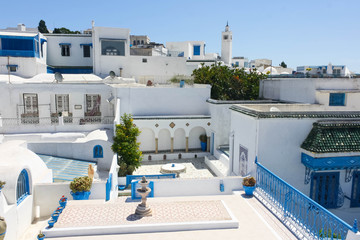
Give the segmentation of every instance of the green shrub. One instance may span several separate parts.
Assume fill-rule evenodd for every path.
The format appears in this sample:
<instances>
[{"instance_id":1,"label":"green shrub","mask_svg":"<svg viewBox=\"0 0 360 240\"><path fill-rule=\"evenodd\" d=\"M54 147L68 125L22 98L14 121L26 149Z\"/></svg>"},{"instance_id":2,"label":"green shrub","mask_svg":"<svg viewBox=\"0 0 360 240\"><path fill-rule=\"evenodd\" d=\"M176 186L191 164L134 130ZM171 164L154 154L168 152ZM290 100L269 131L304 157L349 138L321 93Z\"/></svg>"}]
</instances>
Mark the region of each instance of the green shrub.
<instances>
[{"instance_id":1,"label":"green shrub","mask_svg":"<svg viewBox=\"0 0 360 240\"><path fill-rule=\"evenodd\" d=\"M92 184L92 179L87 176L82 176L84 177L78 177L73 179L73 180L70 184L70 188L73 193L85 191L90 191Z\"/></svg>"},{"instance_id":2,"label":"green shrub","mask_svg":"<svg viewBox=\"0 0 360 240\"><path fill-rule=\"evenodd\" d=\"M247 186L250 187L255 186L256 182L255 178L253 177L245 177L243 180L243 186Z\"/></svg>"}]
</instances>

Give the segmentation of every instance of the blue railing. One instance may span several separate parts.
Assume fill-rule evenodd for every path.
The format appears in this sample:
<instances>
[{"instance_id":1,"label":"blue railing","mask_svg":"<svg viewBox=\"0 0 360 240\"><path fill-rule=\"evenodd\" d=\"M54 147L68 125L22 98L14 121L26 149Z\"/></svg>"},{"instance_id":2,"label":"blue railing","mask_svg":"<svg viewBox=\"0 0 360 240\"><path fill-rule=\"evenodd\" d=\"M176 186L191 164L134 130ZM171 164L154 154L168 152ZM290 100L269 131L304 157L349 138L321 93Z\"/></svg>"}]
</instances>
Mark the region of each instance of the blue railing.
<instances>
[{"instance_id":1,"label":"blue railing","mask_svg":"<svg viewBox=\"0 0 360 240\"><path fill-rule=\"evenodd\" d=\"M311 199L287 183L257 162L256 178L257 182L257 187L254 195L262 202L297 236L302 239L346 239L348 231L358 232L356 226L352 227L336 216Z\"/></svg>"}]
</instances>

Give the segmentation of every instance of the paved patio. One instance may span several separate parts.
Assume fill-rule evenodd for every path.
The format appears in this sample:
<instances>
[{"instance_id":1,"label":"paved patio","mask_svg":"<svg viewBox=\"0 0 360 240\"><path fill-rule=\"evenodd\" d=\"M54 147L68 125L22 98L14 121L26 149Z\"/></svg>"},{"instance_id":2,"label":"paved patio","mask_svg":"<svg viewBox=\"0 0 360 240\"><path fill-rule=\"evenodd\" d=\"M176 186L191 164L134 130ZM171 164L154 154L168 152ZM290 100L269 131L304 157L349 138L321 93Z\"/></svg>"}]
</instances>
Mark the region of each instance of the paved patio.
<instances>
[{"instance_id":1,"label":"paved patio","mask_svg":"<svg viewBox=\"0 0 360 240\"><path fill-rule=\"evenodd\" d=\"M50 238L56 240L109 240L116 239L137 240L141 240L145 239L149 240L168 239L176 240L189 239L202 239L213 240L224 239L228 240L249 239L264 239L271 240L288 239L293 240L298 239L290 233L288 229L265 208L259 201L254 198L250 198L244 197L242 190L234 195L223 195L189 197L154 198L149 200L149 204L158 203L173 203L185 201L216 201L223 200L231 212L239 222L239 227L235 229L224 229L202 230L167 232L145 233L124 234L116 235L98 235L88 236L68 237ZM126 198L119 198L118 201L126 201Z\"/></svg>"},{"instance_id":2,"label":"paved patio","mask_svg":"<svg viewBox=\"0 0 360 240\"><path fill-rule=\"evenodd\" d=\"M186 168L186 172L182 173L181 172L179 178L205 178L214 177L215 175L207 166L205 163L204 158L193 158L191 159L185 159L154 161L143 161L142 166L135 171L134 174L135 175L160 174L161 166L162 166L169 163L176 163L183 164Z\"/></svg>"}]
</instances>

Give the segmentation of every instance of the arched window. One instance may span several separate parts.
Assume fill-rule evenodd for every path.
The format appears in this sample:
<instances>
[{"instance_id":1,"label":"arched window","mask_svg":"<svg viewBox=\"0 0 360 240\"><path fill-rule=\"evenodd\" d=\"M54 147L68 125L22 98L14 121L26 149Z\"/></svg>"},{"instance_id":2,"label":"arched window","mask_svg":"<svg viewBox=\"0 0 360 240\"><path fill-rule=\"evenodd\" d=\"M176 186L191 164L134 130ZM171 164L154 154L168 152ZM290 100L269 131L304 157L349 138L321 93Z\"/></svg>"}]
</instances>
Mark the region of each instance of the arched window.
<instances>
[{"instance_id":1,"label":"arched window","mask_svg":"<svg viewBox=\"0 0 360 240\"><path fill-rule=\"evenodd\" d=\"M17 181L16 195L17 201L17 205L19 205L29 194L29 181L28 172L24 169L23 169L20 174Z\"/></svg>"},{"instance_id":2,"label":"arched window","mask_svg":"<svg viewBox=\"0 0 360 240\"><path fill-rule=\"evenodd\" d=\"M133 43L133 45L136 45L136 40L134 40Z\"/></svg>"},{"instance_id":3,"label":"arched window","mask_svg":"<svg viewBox=\"0 0 360 240\"><path fill-rule=\"evenodd\" d=\"M141 44L140 43L139 39L138 41L137 39L137 45Z\"/></svg>"},{"instance_id":4,"label":"arched window","mask_svg":"<svg viewBox=\"0 0 360 240\"><path fill-rule=\"evenodd\" d=\"M93 150L93 158L103 158L103 150L102 146L98 145L96 145Z\"/></svg>"},{"instance_id":5,"label":"arched window","mask_svg":"<svg viewBox=\"0 0 360 240\"><path fill-rule=\"evenodd\" d=\"M145 41L141 40L141 44L144 44L144 42Z\"/></svg>"}]
</instances>

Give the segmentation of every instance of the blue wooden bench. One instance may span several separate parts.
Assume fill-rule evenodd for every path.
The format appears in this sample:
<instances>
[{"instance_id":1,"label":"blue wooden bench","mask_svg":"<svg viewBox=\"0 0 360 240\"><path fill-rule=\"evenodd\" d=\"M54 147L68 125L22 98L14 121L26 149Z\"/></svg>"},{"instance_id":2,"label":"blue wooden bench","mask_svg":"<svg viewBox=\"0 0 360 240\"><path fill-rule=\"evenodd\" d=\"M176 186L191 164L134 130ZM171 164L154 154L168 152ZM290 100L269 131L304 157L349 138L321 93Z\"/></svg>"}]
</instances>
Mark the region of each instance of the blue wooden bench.
<instances>
[{"instance_id":1,"label":"blue wooden bench","mask_svg":"<svg viewBox=\"0 0 360 240\"><path fill-rule=\"evenodd\" d=\"M170 173L172 174L165 174L149 175L127 175L126 178L126 185L119 185L118 188L119 190L123 190L127 188L130 183L134 180L141 180L143 176L144 176L148 179L161 179L176 178L176 174L174 173Z\"/></svg>"}]
</instances>

